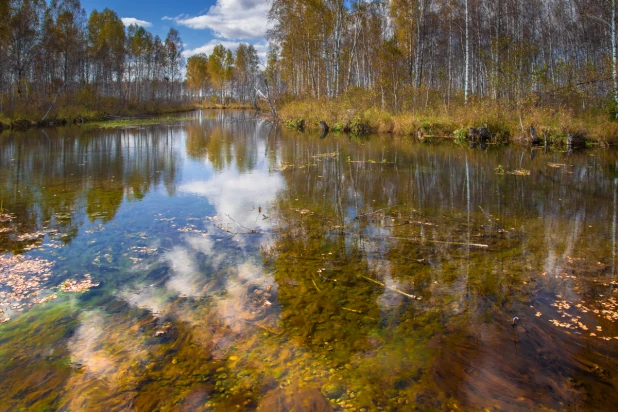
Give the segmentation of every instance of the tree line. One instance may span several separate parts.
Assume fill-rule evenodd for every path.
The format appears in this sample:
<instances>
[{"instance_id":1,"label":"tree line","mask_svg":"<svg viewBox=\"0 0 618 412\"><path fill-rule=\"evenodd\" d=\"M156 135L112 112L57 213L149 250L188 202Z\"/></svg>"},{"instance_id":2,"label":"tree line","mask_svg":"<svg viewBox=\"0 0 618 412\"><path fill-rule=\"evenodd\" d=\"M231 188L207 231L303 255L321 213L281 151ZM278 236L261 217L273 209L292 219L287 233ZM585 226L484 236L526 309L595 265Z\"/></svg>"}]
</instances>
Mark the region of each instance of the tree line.
<instances>
[{"instance_id":1,"label":"tree line","mask_svg":"<svg viewBox=\"0 0 618 412\"><path fill-rule=\"evenodd\" d=\"M342 0L273 0L270 17L275 27L269 32L272 43L269 69L279 88L295 96L332 98L357 89L371 91L375 102L388 109L400 110L421 104L449 105L453 102L463 103L473 99L487 99L519 105L525 102L541 105L565 105L577 109L597 107L612 101L618 102L618 90L616 30L616 0L355 0L350 2Z\"/></svg>"},{"instance_id":2,"label":"tree line","mask_svg":"<svg viewBox=\"0 0 618 412\"><path fill-rule=\"evenodd\" d=\"M116 13L108 9L87 15L78 0L0 0L0 114L9 117L27 113L48 113L53 106L60 116L62 107L78 107L116 111L153 102L175 104L187 100L254 103L258 95L268 99L272 90L294 98L333 98L358 91L371 98L370 104L397 111L428 105L441 106L481 99L515 105L566 106L580 111L610 103L618 107L618 87L616 27L616 0L310 0L273 0L269 16L274 25L268 36L271 42L264 71L260 69L258 54L252 45L242 44L233 52L218 44L210 55L201 54L188 58L185 82L182 40L175 28L163 39L136 25L125 27Z\"/></svg>"},{"instance_id":3,"label":"tree line","mask_svg":"<svg viewBox=\"0 0 618 412\"><path fill-rule=\"evenodd\" d=\"M133 25L126 28L116 13L109 9L94 11L88 16L78 0L52 0L49 4L42 0L0 0L0 101L0 115L18 116L33 112L42 113L49 112L56 102L58 107L79 106L97 108L102 107L119 111L128 105L138 105L143 102L162 101L173 104L181 100L183 95L183 78L181 70L183 66L182 42L177 31L171 28L165 40L153 35L144 28Z\"/></svg>"},{"instance_id":4,"label":"tree line","mask_svg":"<svg viewBox=\"0 0 618 412\"><path fill-rule=\"evenodd\" d=\"M220 44L215 46L211 55L203 53L192 56L187 60L187 68L186 77L188 93L192 98L204 101L209 97L215 102L219 101L222 105L233 98L243 104L249 102L255 105L261 71L259 67L260 62L257 51L253 45L240 43L235 52Z\"/></svg>"}]
</instances>

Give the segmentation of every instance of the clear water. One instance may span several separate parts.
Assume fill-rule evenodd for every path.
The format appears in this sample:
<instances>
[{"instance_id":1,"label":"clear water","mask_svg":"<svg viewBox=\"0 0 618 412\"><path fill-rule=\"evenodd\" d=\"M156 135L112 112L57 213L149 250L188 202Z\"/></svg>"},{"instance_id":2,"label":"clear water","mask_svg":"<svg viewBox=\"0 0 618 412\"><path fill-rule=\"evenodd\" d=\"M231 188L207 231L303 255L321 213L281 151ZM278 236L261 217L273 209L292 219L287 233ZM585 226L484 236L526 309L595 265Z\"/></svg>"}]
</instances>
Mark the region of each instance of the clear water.
<instances>
[{"instance_id":1,"label":"clear water","mask_svg":"<svg viewBox=\"0 0 618 412\"><path fill-rule=\"evenodd\" d=\"M610 410L618 400L616 254L618 191L618 152L601 150L571 153L516 147L469 148L447 143L425 144L387 135L360 139L331 134L325 138L283 130L248 113L200 112L192 120L166 125L119 129L71 128L0 134L0 311L0 401L0 410L308 410L326 410L549 409Z\"/></svg>"}]
</instances>

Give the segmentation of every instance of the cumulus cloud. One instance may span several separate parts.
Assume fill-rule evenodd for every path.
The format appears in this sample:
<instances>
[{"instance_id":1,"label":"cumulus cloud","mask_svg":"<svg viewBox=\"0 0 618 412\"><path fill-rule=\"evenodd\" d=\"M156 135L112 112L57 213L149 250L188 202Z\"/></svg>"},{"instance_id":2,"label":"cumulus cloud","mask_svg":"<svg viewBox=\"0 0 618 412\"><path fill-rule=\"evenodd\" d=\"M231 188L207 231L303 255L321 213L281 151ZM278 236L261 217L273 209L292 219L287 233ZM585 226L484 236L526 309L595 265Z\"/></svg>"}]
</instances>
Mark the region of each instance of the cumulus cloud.
<instances>
[{"instance_id":1,"label":"cumulus cloud","mask_svg":"<svg viewBox=\"0 0 618 412\"><path fill-rule=\"evenodd\" d=\"M238 46L241 42L237 41L230 41L213 39L207 43L201 46L194 49L185 50L182 55L187 58L196 54L203 53L209 55L211 54L215 46L219 44L223 45L226 48L235 51ZM259 57L263 61L265 61L266 56L268 48L267 43L254 43L253 45L255 48Z\"/></svg>"},{"instance_id":2,"label":"cumulus cloud","mask_svg":"<svg viewBox=\"0 0 618 412\"><path fill-rule=\"evenodd\" d=\"M134 24L139 26L146 27L150 27L153 25L150 22L131 17L125 17L120 19L123 22L124 26L129 26Z\"/></svg>"},{"instance_id":3,"label":"cumulus cloud","mask_svg":"<svg viewBox=\"0 0 618 412\"><path fill-rule=\"evenodd\" d=\"M210 7L206 13L195 17L181 16L175 18L176 23L194 29L210 29L214 31L216 36L231 40L236 40L259 39L264 37L271 25L268 21L268 12L270 8L270 1L264 0L217 0L216 4Z\"/></svg>"}]
</instances>

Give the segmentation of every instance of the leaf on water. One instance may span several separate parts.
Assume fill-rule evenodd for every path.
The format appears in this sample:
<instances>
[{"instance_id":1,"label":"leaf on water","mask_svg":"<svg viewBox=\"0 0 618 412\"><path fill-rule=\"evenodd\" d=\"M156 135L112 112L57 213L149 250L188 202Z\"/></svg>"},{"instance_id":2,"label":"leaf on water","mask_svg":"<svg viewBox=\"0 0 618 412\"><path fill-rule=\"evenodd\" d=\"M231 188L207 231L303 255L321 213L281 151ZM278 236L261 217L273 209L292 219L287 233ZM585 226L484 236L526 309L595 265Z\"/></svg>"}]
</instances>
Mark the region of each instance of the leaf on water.
<instances>
[{"instance_id":1,"label":"leaf on water","mask_svg":"<svg viewBox=\"0 0 618 412\"><path fill-rule=\"evenodd\" d=\"M524 176L528 176L531 174L530 170L520 169L518 169L511 172L509 172L507 173L511 175Z\"/></svg>"}]
</instances>

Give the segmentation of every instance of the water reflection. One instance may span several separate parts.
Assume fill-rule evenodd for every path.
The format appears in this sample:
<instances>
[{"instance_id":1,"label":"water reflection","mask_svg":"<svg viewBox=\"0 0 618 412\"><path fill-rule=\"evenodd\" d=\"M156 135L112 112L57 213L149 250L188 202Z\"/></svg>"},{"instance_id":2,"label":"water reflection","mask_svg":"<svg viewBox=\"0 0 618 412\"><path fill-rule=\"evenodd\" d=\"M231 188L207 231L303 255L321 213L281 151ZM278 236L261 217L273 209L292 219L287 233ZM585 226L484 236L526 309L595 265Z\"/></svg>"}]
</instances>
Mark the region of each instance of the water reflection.
<instances>
[{"instance_id":1,"label":"water reflection","mask_svg":"<svg viewBox=\"0 0 618 412\"><path fill-rule=\"evenodd\" d=\"M101 132L97 130L83 130L76 127L51 131L32 130L25 133L0 135L0 197L3 207L15 214L14 230L0 233L0 251L22 251L33 242L20 242L16 235L34 232L44 229L59 231L65 244L77 236L79 227L83 225L85 216L91 221L109 222L114 219L124 199L129 200L140 200L153 188L163 184L170 195L174 193L183 158L172 142L172 131L163 129L149 130L132 129Z\"/></svg>"},{"instance_id":2,"label":"water reflection","mask_svg":"<svg viewBox=\"0 0 618 412\"><path fill-rule=\"evenodd\" d=\"M615 297L616 175L617 154L608 150L569 154L490 145L479 151L447 144L429 146L385 135L363 139L305 134L280 129L247 113L203 113L184 125L110 131L66 129L42 138L38 131L0 137L0 195L12 221L1 222L2 250L50 260L55 264L47 288L84 271L102 285L78 296L59 293L59 299L22 311L0 327L0 353L10 361L1 366L0 397L7 408L246 410L349 410L468 409L608 408L615 400L617 303ZM17 234L45 232L27 241Z\"/></svg>"}]
</instances>

